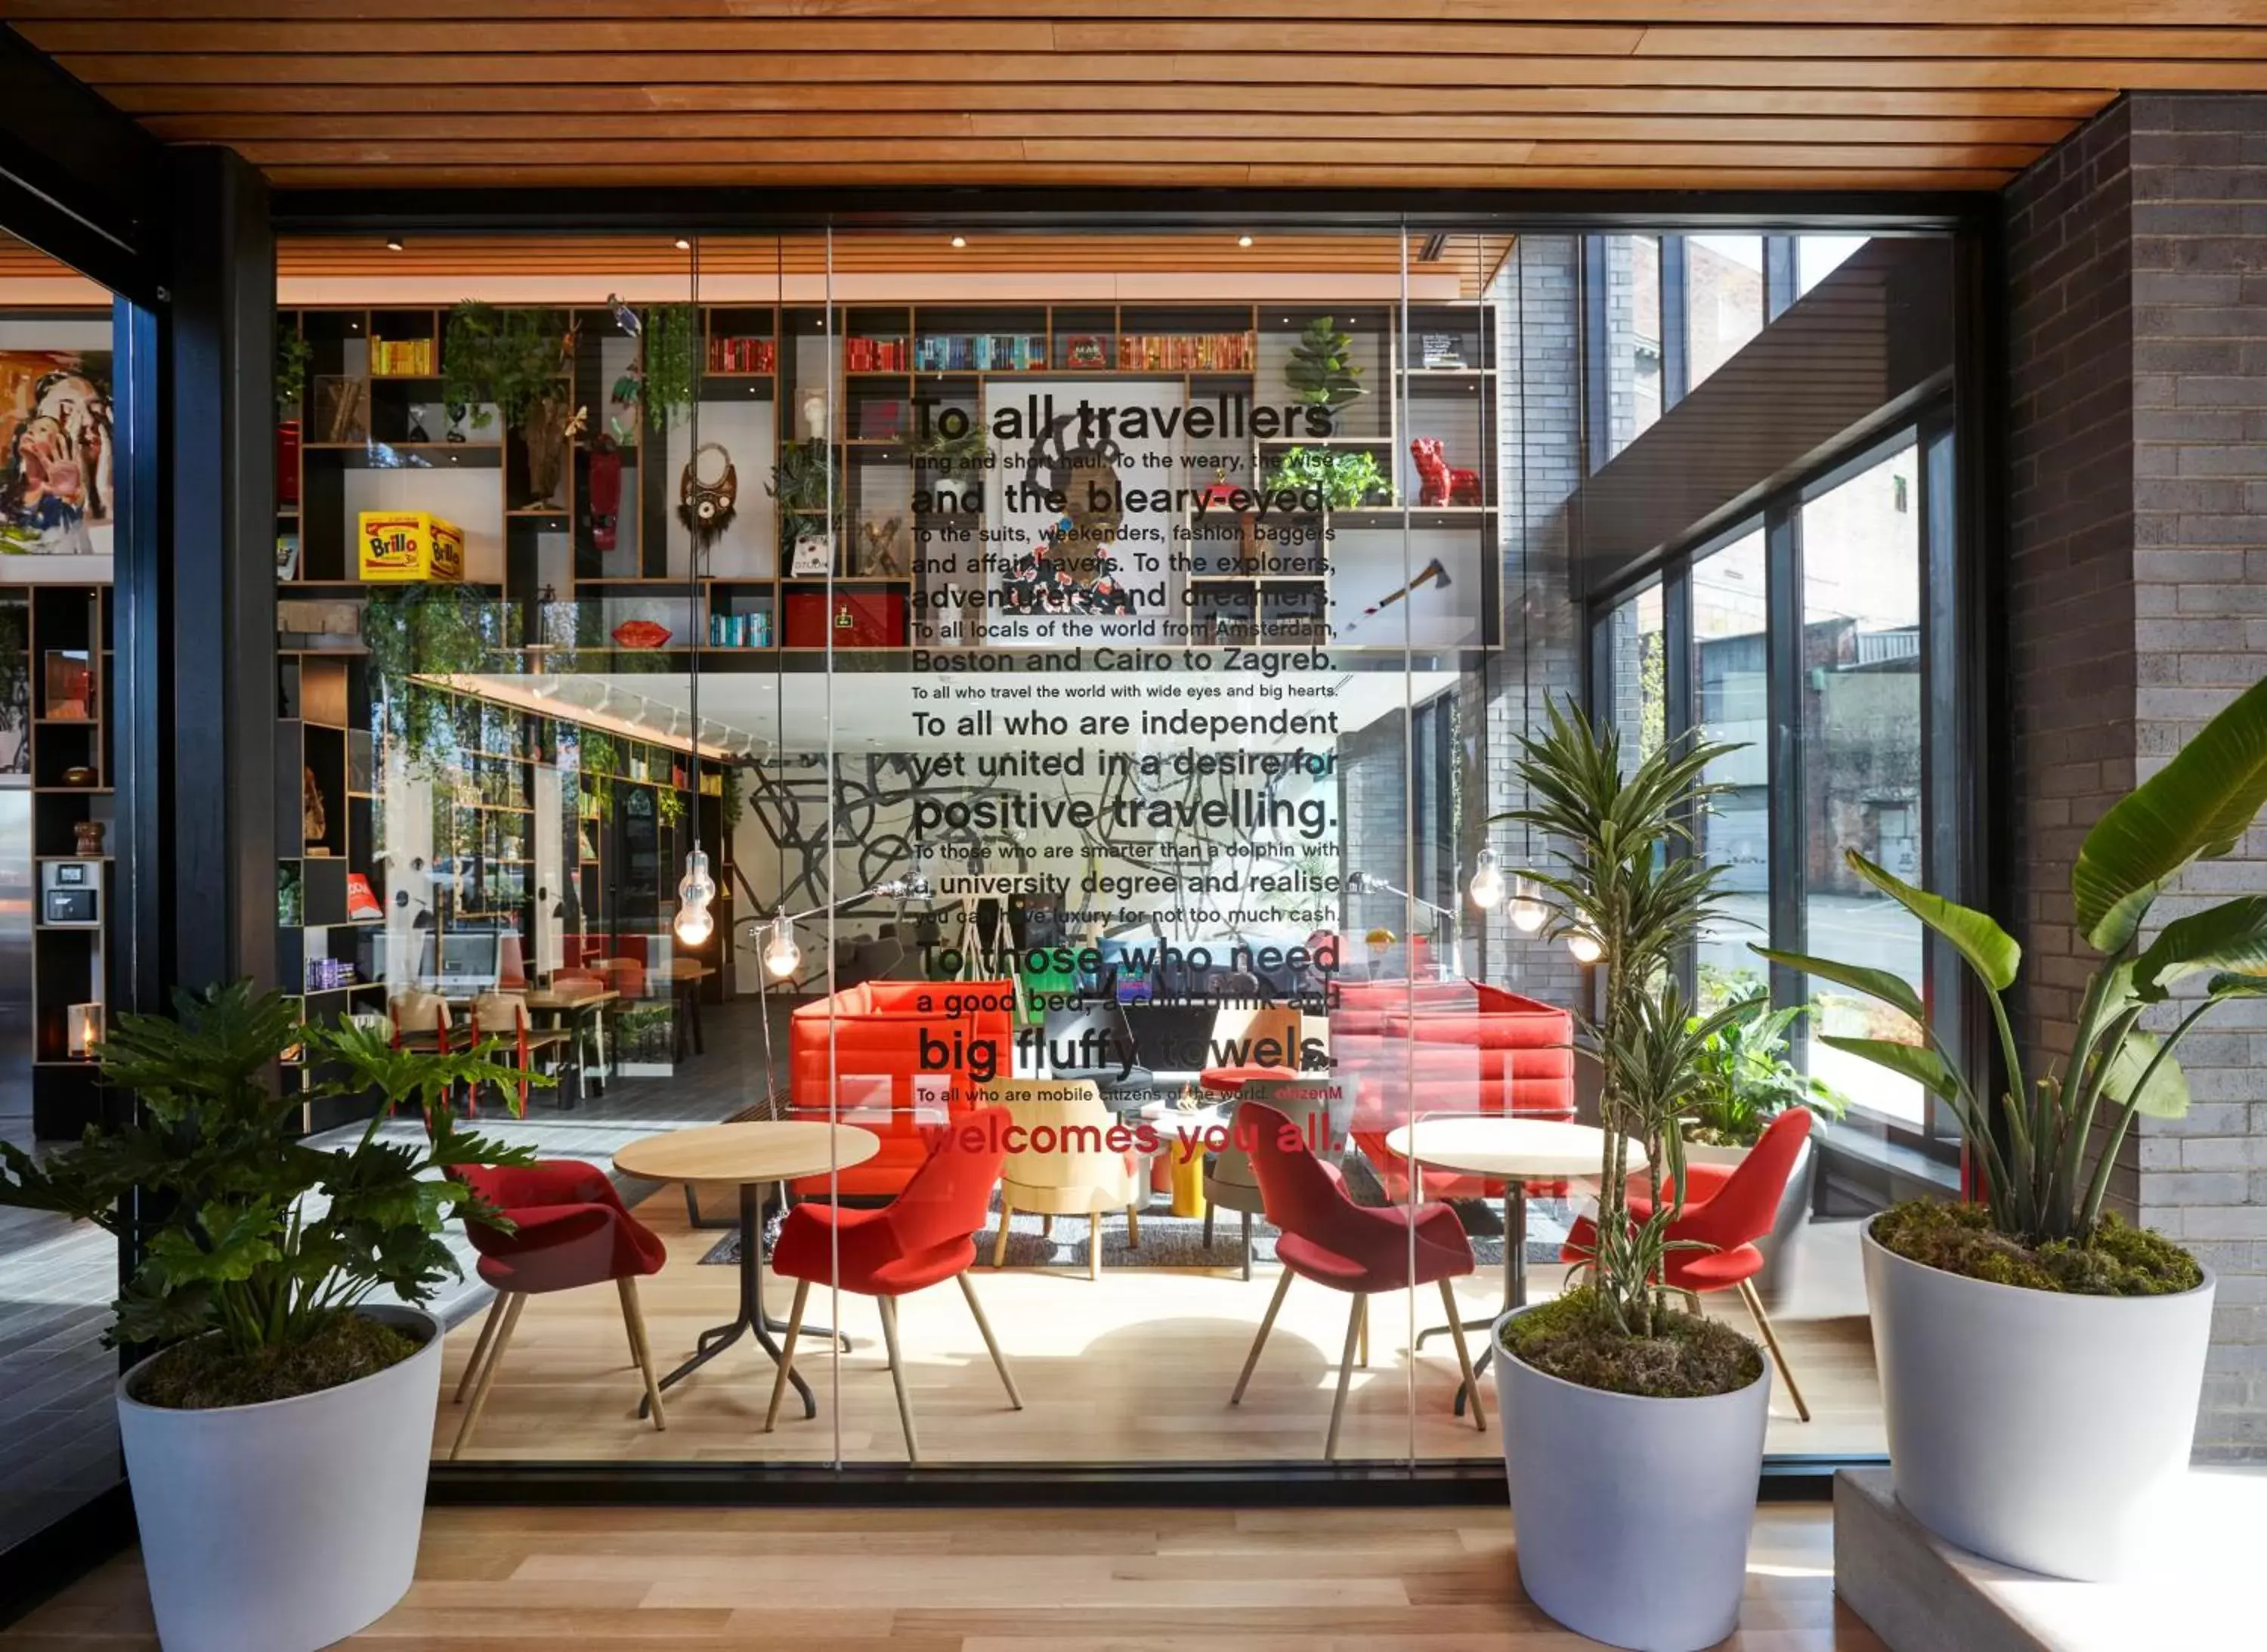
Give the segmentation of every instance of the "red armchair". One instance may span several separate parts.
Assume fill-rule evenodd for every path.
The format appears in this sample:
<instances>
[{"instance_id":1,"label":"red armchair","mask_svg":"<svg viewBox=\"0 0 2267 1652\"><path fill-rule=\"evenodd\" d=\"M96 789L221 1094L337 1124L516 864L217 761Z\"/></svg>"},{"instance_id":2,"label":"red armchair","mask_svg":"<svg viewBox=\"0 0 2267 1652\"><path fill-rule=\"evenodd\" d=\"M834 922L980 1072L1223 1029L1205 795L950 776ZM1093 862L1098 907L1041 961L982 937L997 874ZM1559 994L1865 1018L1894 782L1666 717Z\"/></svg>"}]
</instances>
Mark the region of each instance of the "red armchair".
<instances>
[{"instance_id":1,"label":"red armchair","mask_svg":"<svg viewBox=\"0 0 2267 1652\"><path fill-rule=\"evenodd\" d=\"M1284 1114L1264 1104L1246 1101L1237 1112L1268 1220L1278 1228L1279 1284L1263 1318L1229 1402L1239 1405L1295 1275L1353 1296L1325 1447L1325 1459L1334 1458L1350 1377L1366 1321L1368 1295L1437 1283L1449 1318L1475 1428L1485 1428L1480 1396L1449 1281L1474 1272L1475 1259L1461 1223L1445 1203L1371 1208L1355 1204L1337 1176L1316 1156L1301 1130Z\"/></svg>"},{"instance_id":2,"label":"red armchair","mask_svg":"<svg viewBox=\"0 0 2267 1652\"><path fill-rule=\"evenodd\" d=\"M904 1191L946 1128L982 1102L982 1084L1009 1071L1014 981L940 982L869 980L794 1010L790 1020L790 1096L795 1117L859 1125L881 1138L881 1151L860 1166L796 1182L793 1191L799 1196L893 1195ZM928 1039L928 1063L923 1061L923 1035Z\"/></svg>"},{"instance_id":3,"label":"red armchair","mask_svg":"<svg viewBox=\"0 0 2267 1652\"><path fill-rule=\"evenodd\" d=\"M1404 1203L1413 1194L1409 1164L1384 1140L1391 1130L1427 1112L1515 1113L1526 1118L1572 1120L1575 1113L1572 1017L1566 1010L1497 988L1460 980L1448 982L1347 983L1330 1015L1332 1051L1337 1074L1356 1082L1353 1139L1376 1171L1389 1197ZM1504 1189L1498 1180L1427 1171L1424 1192L1437 1198L1500 1198ZM1563 1185L1530 1184L1527 1192L1548 1196L1564 1192Z\"/></svg>"},{"instance_id":4,"label":"red armchair","mask_svg":"<svg viewBox=\"0 0 2267 1652\"><path fill-rule=\"evenodd\" d=\"M453 1399L457 1404L472 1398L449 1455L453 1461L466 1449L485 1408L496 1373L527 1296L615 1281L633 1359L641 1369L655 1428L666 1428L662 1402L635 1285L636 1278L659 1272L667 1257L662 1239L630 1215L603 1171L580 1160L552 1160L529 1166L464 1167L450 1173L503 1212L515 1226L510 1232L473 1222L467 1230L479 1257L478 1273L497 1293Z\"/></svg>"},{"instance_id":5,"label":"red armchair","mask_svg":"<svg viewBox=\"0 0 2267 1652\"><path fill-rule=\"evenodd\" d=\"M798 1281L764 1427L772 1432L788 1385L811 1287L816 1283L877 1297L908 1458L918 1465L921 1456L899 1351L896 1298L955 1277L1016 1411L1023 1409L1020 1394L966 1273L977 1252L972 1233L985 1223L994 1186L1000 1178L1012 1115L1004 1106L970 1111L957 1120L888 1207L860 1209L809 1202L794 1207L782 1226L772 1256L774 1272Z\"/></svg>"},{"instance_id":6,"label":"red armchair","mask_svg":"<svg viewBox=\"0 0 2267 1652\"><path fill-rule=\"evenodd\" d=\"M1699 1311L1698 1293L1735 1288L1758 1328L1802 1421L1811 1417L1752 1281L1766 1260L1754 1242L1771 1231L1789 1178L1814 1122L1808 1111L1795 1108L1776 1117L1748 1156L1735 1166L1687 1164L1685 1209L1667 1232L1670 1242L1687 1242L1706 1248L1670 1250L1664 1259L1662 1283L1685 1296L1696 1313ZM1596 1229L1589 1217L1576 1221L1561 1251L1562 1261L1585 1263L1596 1247ZM1628 1201L1632 1218L1642 1222L1655 1208L1648 1193L1633 1186Z\"/></svg>"}]
</instances>

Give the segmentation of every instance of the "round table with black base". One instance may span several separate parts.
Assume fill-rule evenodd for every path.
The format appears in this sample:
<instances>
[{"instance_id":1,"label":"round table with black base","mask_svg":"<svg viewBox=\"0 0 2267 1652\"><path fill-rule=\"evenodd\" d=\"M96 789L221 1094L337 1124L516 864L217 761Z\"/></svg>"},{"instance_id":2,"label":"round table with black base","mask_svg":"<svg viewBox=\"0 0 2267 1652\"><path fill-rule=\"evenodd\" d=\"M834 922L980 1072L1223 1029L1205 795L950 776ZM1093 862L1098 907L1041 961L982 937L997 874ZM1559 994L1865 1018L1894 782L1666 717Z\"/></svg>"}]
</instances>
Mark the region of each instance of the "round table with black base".
<instances>
[{"instance_id":1,"label":"round table with black base","mask_svg":"<svg viewBox=\"0 0 2267 1652\"><path fill-rule=\"evenodd\" d=\"M1504 1186L1504 1311L1526 1305L1527 1297L1525 1184L1534 1180L1596 1179L1603 1164L1607 1135L1596 1127L1564 1121L1498 1114L1428 1116L1393 1129L1385 1138L1388 1149L1418 1167L1419 1193L1422 1197L1422 1171L1427 1168L1502 1181ZM1627 1143L1629 1170L1645 1170L1647 1157L1641 1144L1632 1140ZM1484 1371L1495 1352L1492 1337L1475 1362L1474 1372ZM1445 1325L1420 1332L1415 1345L1450 1329ZM1463 1323L1462 1329L1488 1328L1493 1318ZM1460 1390L1455 1403L1461 1415L1466 1393Z\"/></svg>"},{"instance_id":2,"label":"round table with black base","mask_svg":"<svg viewBox=\"0 0 2267 1652\"><path fill-rule=\"evenodd\" d=\"M752 1335L776 1363L782 1353L772 1333L786 1328L763 1307L762 1192L765 1186L860 1164L879 1153L880 1140L870 1132L853 1127L793 1120L743 1122L686 1129L641 1139L616 1151L613 1164L626 1176L696 1186L733 1186L738 1191L739 1305L735 1320L700 1333L693 1355L660 1380L659 1388L669 1389L745 1335ZM809 1418L816 1415L815 1395L798 1372L790 1375ZM835 1331L805 1325L802 1334L837 1338Z\"/></svg>"}]
</instances>

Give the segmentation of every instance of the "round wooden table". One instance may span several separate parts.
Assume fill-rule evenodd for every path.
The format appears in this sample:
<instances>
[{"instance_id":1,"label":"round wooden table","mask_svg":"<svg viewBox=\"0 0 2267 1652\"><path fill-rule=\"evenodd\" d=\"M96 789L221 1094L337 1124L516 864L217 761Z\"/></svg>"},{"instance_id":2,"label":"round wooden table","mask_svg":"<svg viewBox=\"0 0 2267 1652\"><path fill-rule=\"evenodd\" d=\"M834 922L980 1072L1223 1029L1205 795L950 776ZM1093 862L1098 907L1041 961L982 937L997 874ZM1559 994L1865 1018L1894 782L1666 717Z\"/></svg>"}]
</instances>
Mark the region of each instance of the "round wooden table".
<instances>
[{"instance_id":1,"label":"round wooden table","mask_svg":"<svg viewBox=\"0 0 2267 1652\"><path fill-rule=\"evenodd\" d=\"M862 1128L811 1121L744 1121L683 1129L639 1139L616 1150L612 1162L623 1174L645 1179L696 1186L735 1186L739 1195L740 1301L735 1321L701 1333L694 1354L658 1384L666 1390L747 1333L752 1334L777 1363L782 1355L771 1333L784 1326L767 1316L763 1307L762 1186L862 1164L879 1153L880 1138ZM789 1373L808 1417L816 1416L815 1396L799 1372ZM805 1326L805 1333L833 1337L831 1328Z\"/></svg>"},{"instance_id":2,"label":"round wooden table","mask_svg":"<svg viewBox=\"0 0 2267 1652\"><path fill-rule=\"evenodd\" d=\"M1386 1147L1419 1167L1419 1193L1425 1167L1504 1182L1505 1275L1504 1308L1524 1306L1527 1300L1525 1183L1531 1180L1596 1179L1603 1164L1607 1137L1600 1128L1566 1121L1495 1114L1440 1114L1425 1116L1387 1133ZM1629 1168L1633 1171L1646 1168L1647 1156L1640 1142L1628 1142ZM1493 1339L1474 1368L1484 1369L1493 1352ZM1416 1341L1449 1330L1444 1325L1420 1333ZM1460 1414L1466 1397L1460 1390L1456 1405ZM1486 1327L1492 1321L1475 1321L1464 1328Z\"/></svg>"}]
</instances>

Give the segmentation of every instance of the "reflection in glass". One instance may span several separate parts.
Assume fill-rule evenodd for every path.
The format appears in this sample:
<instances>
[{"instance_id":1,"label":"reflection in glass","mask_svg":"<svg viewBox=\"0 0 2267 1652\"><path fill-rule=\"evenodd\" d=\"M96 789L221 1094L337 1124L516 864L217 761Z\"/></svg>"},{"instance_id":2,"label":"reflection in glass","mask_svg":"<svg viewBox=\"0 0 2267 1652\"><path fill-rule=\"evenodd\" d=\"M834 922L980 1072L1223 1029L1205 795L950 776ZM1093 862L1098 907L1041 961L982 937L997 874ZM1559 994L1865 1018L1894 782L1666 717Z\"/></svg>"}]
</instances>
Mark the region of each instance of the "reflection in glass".
<instances>
[{"instance_id":1,"label":"reflection in glass","mask_svg":"<svg viewBox=\"0 0 2267 1652\"><path fill-rule=\"evenodd\" d=\"M1693 717L1701 739L1740 747L1711 765L1706 779L1724 789L1698 824L1698 852L1724 870L1722 917L1703 929L1698 951L1698 994L1705 1010L1761 991L1766 984L1762 966L1747 948L1768 936L1770 864L1765 541L1759 529L1693 562L1690 584L1692 620Z\"/></svg>"},{"instance_id":2,"label":"reflection in glass","mask_svg":"<svg viewBox=\"0 0 2267 1652\"><path fill-rule=\"evenodd\" d=\"M1667 734L1666 657L1662 589L1654 584L1615 607L1605 620L1603 638L1606 654L1609 716L1623 735L1625 761L1633 761L1659 748Z\"/></svg>"},{"instance_id":3,"label":"reflection in glass","mask_svg":"<svg viewBox=\"0 0 2267 1652\"><path fill-rule=\"evenodd\" d=\"M1919 988L1924 964L1919 921L1863 882L1845 863L1852 849L1909 882L1920 880L1921 664L1919 537L1913 503L1917 454L1910 445L1801 506L1800 518L1803 570L1802 815L1807 878L1804 946L1815 954L1889 971ZM1808 1024L1811 1068L1861 1106L1916 1128L1923 1121L1920 1088L1823 1044L1820 1033L1914 1039L1918 1030L1871 1001L1820 985L1814 993L1819 1013Z\"/></svg>"},{"instance_id":4,"label":"reflection in glass","mask_svg":"<svg viewBox=\"0 0 2267 1652\"><path fill-rule=\"evenodd\" d=\"M1763 237L1703 234L1685 237L1688 344L1686 391L1697 387L1758 333L1765 323Z\"/></svg>"}]
</instances>

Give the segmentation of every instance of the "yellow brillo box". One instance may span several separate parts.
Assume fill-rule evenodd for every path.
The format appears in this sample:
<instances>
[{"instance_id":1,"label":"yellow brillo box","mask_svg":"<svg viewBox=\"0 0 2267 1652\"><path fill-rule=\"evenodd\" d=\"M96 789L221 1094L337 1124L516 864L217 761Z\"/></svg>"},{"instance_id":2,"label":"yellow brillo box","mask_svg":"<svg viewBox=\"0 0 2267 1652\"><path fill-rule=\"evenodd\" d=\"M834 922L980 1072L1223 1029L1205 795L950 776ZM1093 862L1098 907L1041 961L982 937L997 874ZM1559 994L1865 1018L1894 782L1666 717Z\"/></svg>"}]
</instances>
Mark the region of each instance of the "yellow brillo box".
<instances>
[{"instance_id":1,"label":"yellow brillo box","mask_svg":"<svg viewBox=\"0 0 2267 1652\"><path fill-rule=\"evenodd\" d=\"M464 569L463 538L457 525L429 513L405 511L365 511L359 514L359 579L367 582L461 582Z\"/></svg>"}]
</instances>

